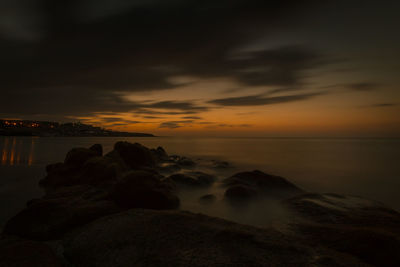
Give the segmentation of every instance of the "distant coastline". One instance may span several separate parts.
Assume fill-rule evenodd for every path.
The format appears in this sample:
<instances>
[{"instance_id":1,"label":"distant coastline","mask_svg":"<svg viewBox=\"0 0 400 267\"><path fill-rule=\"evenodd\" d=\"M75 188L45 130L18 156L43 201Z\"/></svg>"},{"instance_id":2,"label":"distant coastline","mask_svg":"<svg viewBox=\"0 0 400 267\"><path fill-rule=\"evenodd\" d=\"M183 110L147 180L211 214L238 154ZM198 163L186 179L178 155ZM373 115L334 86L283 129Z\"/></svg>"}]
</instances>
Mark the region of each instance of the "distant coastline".
<instances>
[{"instance_id":1,"label":"distant coastline","mask_svg":"<svg viewBox=\"0 0 400 267\"><path fill-rule=\"evenodd\" d=\"M152 134L147 133L125 132L115 131L102 128L87 124L79 123L62 123L46 121L18 120L8 120L0 119L0 136L28 136L51 137L156 137Z\"/></svg>"}]
</instances>

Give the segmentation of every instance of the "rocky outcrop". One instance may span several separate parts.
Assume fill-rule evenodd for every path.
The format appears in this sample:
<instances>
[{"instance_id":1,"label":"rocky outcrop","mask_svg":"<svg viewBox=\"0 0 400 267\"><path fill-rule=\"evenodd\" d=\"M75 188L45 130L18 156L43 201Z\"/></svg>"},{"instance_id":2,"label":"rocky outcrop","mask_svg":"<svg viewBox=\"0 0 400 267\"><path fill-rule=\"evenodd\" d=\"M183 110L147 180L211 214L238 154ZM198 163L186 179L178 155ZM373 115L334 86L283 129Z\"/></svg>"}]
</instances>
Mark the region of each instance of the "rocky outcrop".
<instances>
[{"instance_id":1,"label":"rocky outcrop","mask_svg":"<svg viewBox=\"0 0 400 267\"><path fill-rule=\"evenodd\" d=\"M216 201L217 197L213 194L208 194L204 195L199 198L199 202L202 204L208 205L214 203Z\"/></svg>"},{"instance_id":2,"label":"rocky outcrop","mask_svg":"<svg viewBox=\"0 0 400 267\"><path fill-rule=\"evenodd\" d=\"M7 222L0 239L0 266L315 266L397 266L400 261L400 214L379 203L361 198L334 194L317 194L305 193L296 186L283 178L258 171L238 173L222 181L225 191L224 198L237 203L257 204L242 206L254 208L256 212L267 213L278 206L284 211L285 219L281 219L279 231L267 225L261 228L238 224L220 219L178 210L180 201L175 192L182 196L199 192L204 193L216 180L215 176L193 170L193 164L181 165L187 158L170 156L161 148L151 150L139 144L118 142L112 151L104 156L100 144L87 148L75 148L68 153L64 162L48 165L46 169L48 175L41 181L46 193L42 198L29 201L27 207ZM200 196L191 195L197 207L203 203L202 210L218 208L226 203L216 203L218 193ZM162 164L175 164L181 168L182 173L165 177L157 172ZM243 212L236 215L245 216L246 209L232 209L228 212ZM273 197L274 206L263 205ZM188 188L201 188L184 192Z\"/></svg>"},{"instance_id":3,"label":"rocky outcrop","mask_svg":"<svg viewBox=\"0 0 400 267\"><path fill-rule=\"evenodd\" d=\"M5 234L17 236L33 240L52 240L61 238L67 232L77 227L85 224L96 219L122 210L114 202L105 200L88 200L81 197L70 197L43 199L35 201L7 222L3 230Z\"/></svg>"},{"instance_id":4,"label":"rocky outcrop","mask_svg":"<svg viewBox=\"0 0 400 267\"><path fill-rule=\"evenodd\" d=\"M297 234L304 242L321 246L353 256L368 264L375 266L398 266L400 259L400 213L386 207L380 203L358 197L333 194L305 194L284 201L284 203L298 219L292 225L293 232Z\"/></svg>"},{"instance_id":5,"label":"rocky outcrop","mask_svg":"<svg viewBox=\"0 0 400 267\"><path fill-rule=\"evenodd\" d=\"M115 185L110 197L120 206L126 208L137 208L160 209L174 209L179 207L179 198L172 193L169 186L160 179L157 174L144 171L133 171L128 173L119 181Z\"/></svg>"},{"instance_id":6,"label":"rocky outcrop","mask_svg":"<svg viewBox=\"0 0 400 267\"><path fill-rule=\"evenodd\" d=\"M47 245L41 242L37 242L13 237L3 237L0 241L0 266L9 267L27 267L31 266L52 267L62 267L63 265L60 260L57 256L55 252Z\"/></svg>"},{"instance_id":7,"label":"rocky outcrop","mask_svg":"<svg viewBox=\"0 0 400 267\"><path fill-rule=\"evenodd\" d=\"M174 209L179 207L179 199L174 193L174 185L167 181L161 181L163 177L149 167L154 166L154 159L149 149L139 144L132 144L125 142L117 142L114 150L102 157L102 146L94 145L90 149L82 148L75 148L68 152L64 163L49 164L46 169L48 175L39 182L45 188L46 194L43 198L30 201L25 209L9 220L4 228L4 233L34 240L51 240L58 239L71 230L104 216L131 208L166 209Z\"/></svg>"},{"instance_id":8,"label":"rocky outcrop","mask_svg":"<svg viewBox=\"0 0 400 267\"><path fill-rule=\"evenodd\" d=\"M140 169L144 167L152 168L156 165L156 161L150 150L146 147L140 144L136 143L133 144L128 142L117 142L114 146L114 150L119 153L120 156L127 166L132 169Z\"/></svg>"},{"instance_id":9,"label":"rocky outcrop","mask_svg":"<svg viewBox=\"0 0 400 267\"><path fill-rule=\"evenodd\" d=\"M169 179L180 185L190 186L195 187L200 187L209 186L216 181L216 177L212 175L201 172L188 172L184 173L180 173L169 176L168 179Z\"/></svg>"},{"instance_id":10,"label":"rocky outcrop","mask_svg":"<svg viewBox=\"0 0 400 267\"><path fill-rule=\"evenodd\" d=\"M309 249L294 245L277 232L270 230L262 230L229 222L219 219L183 212L165 212L145 210L132 210L101 219L70 234L63 241L65 256L74 266L216 266L305 266L312 258L312 253Z\"/></svg>"},{"instance_id":11,"label":"rocky outcrop","mask_svg":"<svg viewBox=\"0 0 400 267\"><path fill-rule=\"evenodd\" d=\"M256 197L261 197L284 198L296 195L304 192L299 188L285 179L281 177L268 174L256 170L251 172L241 172L223 180L223 185L227 188L225 192L225 197L228 199L233 199L237 198L244 199L248 199Z\"/></svg>"}]
</instances>

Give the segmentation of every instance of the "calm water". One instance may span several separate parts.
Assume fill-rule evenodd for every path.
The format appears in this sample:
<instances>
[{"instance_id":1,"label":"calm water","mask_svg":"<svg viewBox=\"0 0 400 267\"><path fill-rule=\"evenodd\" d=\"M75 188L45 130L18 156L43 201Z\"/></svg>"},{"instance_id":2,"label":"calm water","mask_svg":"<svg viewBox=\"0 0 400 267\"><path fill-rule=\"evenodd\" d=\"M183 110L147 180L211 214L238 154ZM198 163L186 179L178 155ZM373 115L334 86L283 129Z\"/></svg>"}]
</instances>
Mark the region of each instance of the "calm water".
<instances>
[{"instance_id":1,"label":"calm water","mask_svg":"<svg viewBox=\"0 0 400 267\"><path fill-rule=\"evenodd\" d=\"M38 181L44 176L44 169L47 164L54 162L63 161L65 154L73 147L87 147L95 143L101 143L104 147L105 152L110 151L115 141L124 140L132 142L138 142L150 147L163 146L169 154L176 154L188 156L200 160L216 159L230 162L234 168L216 174L222 177L238 171L258 169L267 172L285 177L307 191L343 193L362 196L383 202L392 207L400 210L400 139L289 139L251 138L192 138L184 137L180 138L170 137L144 138L42 138L20 137L0 137L0 227L9 218L25 206L26 201L36 197L40 197L43 193L37 185ZM195 209L189 205L183 209Z\"/></svg>"}]
</instances>

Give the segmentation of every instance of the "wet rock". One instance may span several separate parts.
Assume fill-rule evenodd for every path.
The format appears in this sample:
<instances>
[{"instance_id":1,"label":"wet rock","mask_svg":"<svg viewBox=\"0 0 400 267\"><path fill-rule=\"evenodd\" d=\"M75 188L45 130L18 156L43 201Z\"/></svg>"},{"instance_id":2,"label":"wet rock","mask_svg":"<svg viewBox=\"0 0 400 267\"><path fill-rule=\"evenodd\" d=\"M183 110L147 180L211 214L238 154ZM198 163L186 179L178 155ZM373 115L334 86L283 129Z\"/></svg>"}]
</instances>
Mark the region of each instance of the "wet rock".
<instances>
[{"instance_id":1,"label":"wet rock","mask_svg":"<svg viewBox=\"0 0 400 267\"><path fill-rule=\"evenodd\" d=\"M78 198L59 198L57 199L44 199L33 203L9 220L6 224L3 231L6 234L13 235L33 240L52 240L61 238L67 232L77 227L85 224L98 218L121 211L112 201L91 201Z\"/></svg>"},{"instance_id":2,"label":"wet rock","mask_svg":"<svg viewBox=\"0 0 400 267\"><path fill-rule=\"evenodd\" d=\"M98 156L97 152L93 150L85 148L74 148L67 153L64 163L69 166L72 167L78 168L83 166L88 159Z\"/></svg>"},{"instance_id":3,"label":"wet rock","mask_svg":"<svg viewBox=\"0 0 400 267\"><path fill-rule=\"evenodd\" d=\"M164 149L164 148L160 147L160 146L155 149L151 149L151 153L152 153L157 162L162 162L170 160L168 155Z\"/></svg>"},{"instance_id":4,"label":"wet rock","mask_svg":"<svg viewBox=\"0 0 400 267\"><path fill-rule=\"evenodd\" d=\"M178 164L169 162L165 162L167 163L162 163L157 166L157 170L161 172L162 173L172 173L177 172L181 170L181 168Z\"/></svg>"},{"instance_id":5,"label":"wet rock","mask_svg":"<svg viewBox=\"0 0 400 267\"><path fill-rule=\"evenodd\" d=\"M224 194L224 197L231 200L244 200L253 198L257 196L257 191L248 186L240 185L233 185L229 187L228 187Z\"/></svg>"},{"instance_id":6,"label":"wet rock","mask_svg":"<svg viewBox=\"0 0 400 267\"><path fill-rule=\"evenodd\" d=\"M101 144L96 144L92 145L89 149L96 152L97 156L101 157L102 155L103 157L103 148Z\"/></svg>"},{"instance_id":7,"label":"wet rock","mask_svg":"<svg viewBox=\"0 0 400 267\"><path fill-rule=\"evenodd\" d=\"M228 187L226 194L225 192L226 197L229 189L230 193L228 195L234 196L235 195L242 195L247 197L256 195L268 197L280 198L284 198L300 194L304 192L299 188L285 179L281 177L268 174L256 170L251 172L241 172L223 180L224 186Z\"/></svg>"},{"instance_id":8,"label":"wet rock","mask_svg":"<svg viewBox=\"0 0 400 267\"><path fill-rule=\"evenodd\" d=\"M132 169L139 169L143 167L147 167L151 168L156 165L156 161L151 152L148 148L137 143L133 144L128 142L117 142L114 147L114 150L118 152L120 156L126 165Z\"/></svg>"},{"instance_id":9,"label":"wet rock","mask_svg":"<svg viewBox=\"0 0 400 267\"><path fill-rule=\"evenodd\" d=\"M145 171L133 171L126 174L115 186L111 195L111 198L115 200L118 205L125 208L136 208L159 209L174 209L179 207L179 198L173 194L168 184L161 181L160 177L159 177L153 173Z\"/></svg>"},{"instance_id":10,"label":"wet rock","mask_svg":"<svg viewBox=\"0 0 400 267\"><path fill-rule=\"evenodd\" d=\"M177 155L173 155L169 157L169 161L174 162L179 165L185 168L193 167L197 164L191 159L186 157L182 157Z\"/></svg>"},{"instance_id":11,"label":"wet rock","mask_svg":"<svg viewBox=\"0 0 400 267\"><path fill-rule=\"evenodd\" d=\"M9 267L28 267L32 266L51 267L59 267L63 266L57 256L50 247L43 243L29 240L26 240L14 237L3 237L0 241L0 266Z\"/></svg>"},{"instance_id":12,"label":"wet rock","mask_svg":"<svg viewBox=\"0 0 400 267\"><path fill-rule=\"evenodd\" d=\"M216 196L212 194L207 194L199 198L199 202L202 204L211 204L215 202L216 200Z\"/></svg>"},{"instance_id":13,"label":"wet rock","mask_svg":"<svg viewBox=\"0 0 400 267\"><path fill-rule=\"evenodd\" d=\"M216 177L212 175L201 172L189 172L185 173L175 174L168 177L173 181L178 184L189 186L208 186L215 182L216 181Z\"/></svg>"},{"instance_id":14,"label":"wet rock","mask_svg":"<svg viewBox=\"0 0 400 267\"><path fill-rule=\"evenodd\" d=\"M180 165L186 167L192 167L196 165L194 161L186 157L182 157L176 162Z\"/></svg>"},{"instance_id":15,"label":"wet rock","mask_svg":"<svg viewBox=\"0 0 400 267\"><path fill-rule=\"evenodd\" d=\"M229 163L225 161L222 161L212 160L212 167L218 169L226 169L231 167Z\"/></svg>"}]
</instances>

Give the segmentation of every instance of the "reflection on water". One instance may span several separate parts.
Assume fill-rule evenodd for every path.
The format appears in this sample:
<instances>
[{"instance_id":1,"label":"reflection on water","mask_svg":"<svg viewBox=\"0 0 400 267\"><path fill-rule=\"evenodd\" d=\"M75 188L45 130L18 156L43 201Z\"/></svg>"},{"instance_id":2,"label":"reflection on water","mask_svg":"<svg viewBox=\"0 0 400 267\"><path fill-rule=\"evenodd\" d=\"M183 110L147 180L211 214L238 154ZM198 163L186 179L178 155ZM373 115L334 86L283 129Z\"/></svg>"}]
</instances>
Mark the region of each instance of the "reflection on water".
<instances>
[{"instance_id":1,"label":"reflection on water","mask_svg":"<svg viewBox=\"0 0 400 267\"><path fill-rule=\"evenodd\" d=\"M6 138L1 139L0 145L1 155L1 161L0 165L3 166L26 165L31 166L33 162L35 142L38 139L34 137L30 138L4 137Z\"/></svg>"}]
</instances>

